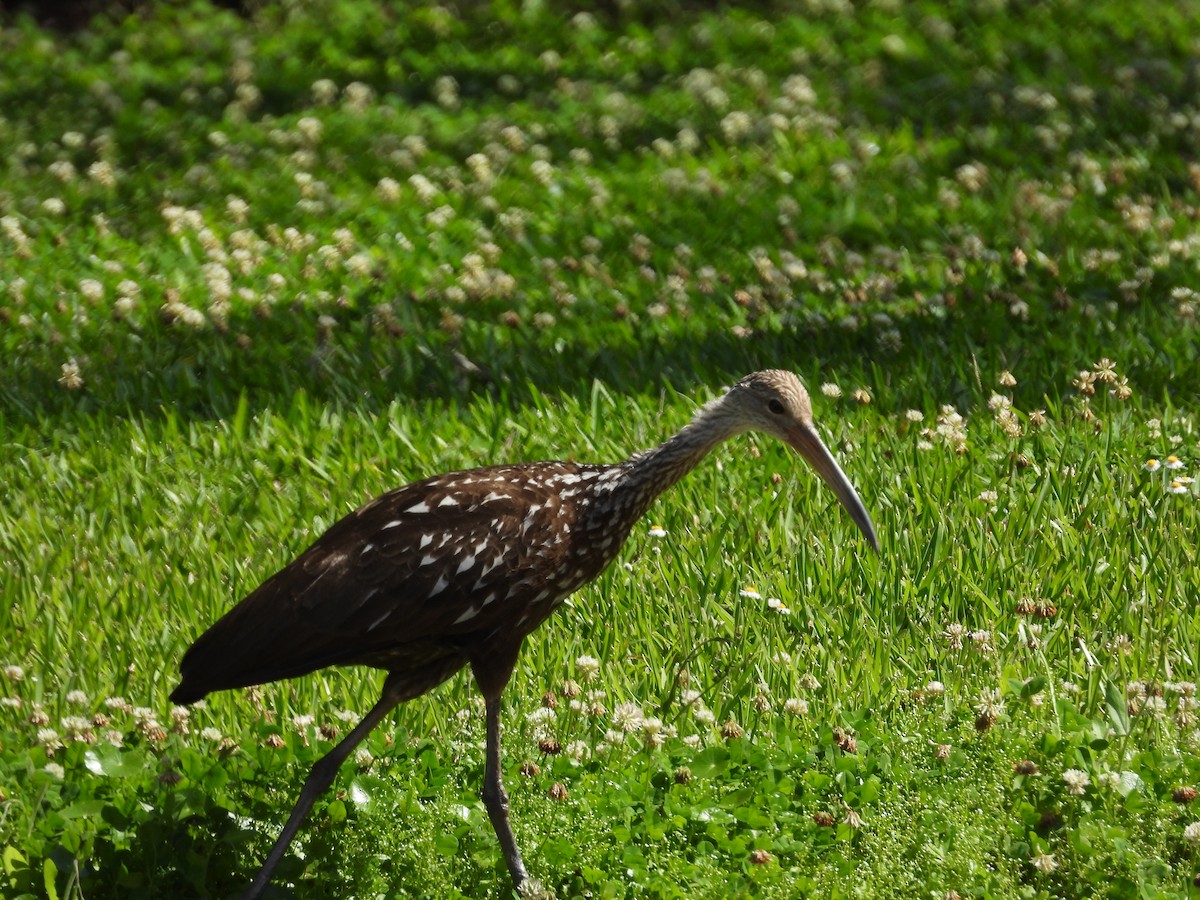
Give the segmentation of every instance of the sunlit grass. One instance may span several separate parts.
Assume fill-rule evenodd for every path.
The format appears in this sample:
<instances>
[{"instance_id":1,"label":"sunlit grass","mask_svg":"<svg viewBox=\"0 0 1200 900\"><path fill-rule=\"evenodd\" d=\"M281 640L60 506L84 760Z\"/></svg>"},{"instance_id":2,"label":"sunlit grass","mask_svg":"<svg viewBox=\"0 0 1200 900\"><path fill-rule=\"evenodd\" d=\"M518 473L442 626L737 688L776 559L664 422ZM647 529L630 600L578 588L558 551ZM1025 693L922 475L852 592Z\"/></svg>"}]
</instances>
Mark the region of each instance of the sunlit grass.
<instances>
[{"instance_id":1,"label":"sunlit grass","mask_svg":"<svg viewBox=\"0 0 1200 900\"><path fill-rule=\"evenodd\" d=\"M314 760L378 697L378 673L337 669L173 710L167 700L184 647L207 625L362 501L425 475L488 463L557 458L610 462L665 438L723 385L755 368L790 367L808 382L819 427L872 513L883 550L875 557L830 494L787 448L750 436L726 444L655 506L616 563L528 639L506 698L506 780L529 869L561 896L1190 896L1200 860L1197 682L1200 649L1195 338L1199 134L1189 79L1197 15L1185 6L941 4L809 4L804 14L635 8L617 21L497 6L463 11L324 1L263 10L248 20L200 5L65 37L20 21L0 32L0 518L0 894L17 897L228 896L249 880ZM277 896L509 896L510 883L481 803L482 710L466 674L396 711L319 802L277 878Z\"/></svg>"}]
</instances>

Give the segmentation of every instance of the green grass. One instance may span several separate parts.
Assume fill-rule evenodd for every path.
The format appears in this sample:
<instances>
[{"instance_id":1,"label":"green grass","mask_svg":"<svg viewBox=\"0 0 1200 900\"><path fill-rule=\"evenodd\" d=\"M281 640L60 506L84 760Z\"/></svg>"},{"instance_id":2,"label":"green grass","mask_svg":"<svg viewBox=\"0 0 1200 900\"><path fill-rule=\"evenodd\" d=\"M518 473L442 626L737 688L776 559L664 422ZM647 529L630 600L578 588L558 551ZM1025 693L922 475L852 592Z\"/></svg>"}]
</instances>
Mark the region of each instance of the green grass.
<instances>
[{"instance_id":1,"label":"green grass","mask_svg":"<svg viewBox=\"0 0 1200 900\"><path fill-rule=\"evenodd\" d=\"M789 367L808 381L819 426L873 514L883 553L873 556L828 492L783 448L753 436L729 443L658 503L616 563L528 640L506 698L506 780L529 870L560 897L1189 897L1200 866L1200 815L1187 789L1200 786L1198 509L1197 464L1200 160L1195 60L1200 17L1192 3L813 3L731 9L635 3L619 17L574 17L535 3L438 7L315 0L264 7L248 18L188 4L62 36L10 19L0 34L0 895L61 898L229 896L251 879L313 762L378 695L378 674L344 669L212 698L184 720L167 701L182 650L210 622L363 500L420 476L484 463L562 457L608 462L664 438L723 385L756 368ZM512 888L481 802L482 708L466 675L399 709L317 805L274 881L273 897L509 897Z\"/></svg>"}]
</instances>

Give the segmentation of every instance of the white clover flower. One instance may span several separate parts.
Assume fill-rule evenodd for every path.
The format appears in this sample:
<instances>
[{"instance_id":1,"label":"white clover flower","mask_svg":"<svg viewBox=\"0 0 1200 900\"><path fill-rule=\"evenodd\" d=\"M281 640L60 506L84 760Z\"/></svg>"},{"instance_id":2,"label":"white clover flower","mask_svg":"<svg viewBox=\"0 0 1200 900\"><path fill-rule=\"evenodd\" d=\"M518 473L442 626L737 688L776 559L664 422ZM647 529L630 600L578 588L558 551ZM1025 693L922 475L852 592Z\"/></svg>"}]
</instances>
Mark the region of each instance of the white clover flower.
<instances>
[{"instance_id":1,"label":"white clover flower","mask_svg":"<svg viewBox=\"0 0 1200 900\"><path fill-rule=\"evenodd\" d=\"M998 689L986 689L981 692L979 701L975 707L977 713L992 719L998 718L1005 711L1006 705Z\"/></svg>"},{"instance_id":2,"label":"white clover flower","mask_svg":"<svg viewBox=\"0 0 1200 900\"><path fill-rule=\"evenodd\" d=\"M311 116L305 116L296 121L296 128L303 140L310 144L315 144L320 141L324 128L323 122L321 120Z\"/></svg>"},{"instance_id":3,"label":"white clover flower","mask_svg":"<svg viewBox=\"0 0 1200 900\"><path fill-rule=\"evenodd\" d=\"M50 762L45 764L43 770L52 777L58 780L62 780L65 776L65 770L61 764Z\"/></svg>"},{"instance_id":4,"label":"white clover flower","mask_svg":"<svg viewBox=\"0 0 1200 900\"><path fill-rule=\"evenodd\" d=\"M115 186L117 180L116 173L110 163L100 160L91 164L87 171L88 176L95 182L102 187L109 189Z\"/></svg>"},{"instance_id":5,"label":"white clover flower","mask_svg":"<svg viewBox=\"0 0 1200 900\"><path fill-rule=\"evenodd\" d=\"M557 714L555 710L549 707L544 706L540 706L526 714L526 720L535 730L544 729L550 726L555 722Z\"/></svg>"},{"instance_id":6,"label":"white clover flower","mask_svg":"<svg viewBox=\"0 0 1200 900\"><path fill-rule=\"evenodd\" d=\"M1190 824L1183 829L1183 838L1194 845L1200 845L1200 821L1190 823Z\"/></svg>"},{"instance_id":7,"label":"white clover flower","mask_svg":"<svg viewBox=\"0 0 1200 900\"><path fill-rule=\"evenodd\" d=\"M577 675L581 682L588 683L594 682L598 677L600 669L600 661L594 657L588 655L584 655L577 658L575 665Z\"/></svg>"},{"instance_id":8,"label":"white clover flower","mask_svg":"<svg viewBox=\"0 0 1200 900\"><path fill-rule=\"evenodd\" d=\"M374 266L374 263L369 253L363 252L351 255L346 261L346 268L353 274L360 277L367 277L371 272Z\"/></svg>"},{"instance_id":9,"label":"white clover flower","mask_svg":"<svg viewBox=\"0 0 1200 900\"><path fill-rule=\"evenodd\" d=\"M543 186L548 187L554 182L554 168L552 164L544 160L536 160L531 163L530 168L531 173L538 182Z\"/></svg>"},{"instance_id":10,"label":"white clover flower","mask_svg":"<svg viewBox=\"0 0 1200 900\"><path fill-rule=\"evenodd\" d=\"M967 634L966 627L959 623L951 623L943 630L943 636L951 649L956 650L962 649L963 645L963 639Z\"/></svg>"},{"instance_id":11,"label":"white clover flower","mask_svg":"<svg viewBox=\"0 0 1200 900\"><path fill-rule=\"evenodd\" d=\"M1058 868L1058 864L1053 854L1043 854L1034 855L1030 861L1031 865L1037 870L1042 873L1050 873L1054 871Z\"/></svg>"},{"instance_id":12,"label":"white clover flower","mask_svg":"<svg viewBox=\"0 0 1200 900\"><path fill-rule=\"evenodd\" d=\"M621 732L630 733L641 729L644 716L642 708L634 703L622 703L616 707L613 713L613 723Z\"/></svg>"},{"instance_id":13,"label":"white clover flower","mask_svg":"<svg viewBox=\"0 0 1200 900\"><path fill-rule=\"evenodd\" d=\"M743 110L736 110L729 113L721 120L720 126L726 140L730 143L737 143L744 139L751 131L753 127L753 118Z\"/></svg>"},{"instance_id":14,"label":"white clover flower","mask_svg":"<svg viewBox=\"0 0 1200 900\"><path fill-rule=\"evenodd\" d=\"M116 318L121 319L127 319L134 311L136 307L136 303L131 297L125 296L121 296L113 303L113 313Z\"/></svg>"},{"instance_id":15,"label":"white clover flower","mask_svg":"<svg viewBox=\"0 0 1200 900\"><path fill-rule=\"evenodd\" d=\"M51 163L47 168L48 172L62 183L68 183L74 180L77 173L74 165L70 161L62 160Z\"/></svg>"},{"instance_id":16,"label":"white clover flower","mask_svg":"<svg viewBox=\"0 0 1200 900\"><path fill-rule=\"evenodd\" d=\"M97 302L103 298L104 294L104 287L100 281L94 279L86 278L80 280L79 285L80 294L86 299L92 302Z\"/></svg>"},{"instance_id":17,"label":"white clover flower","mask_svg":"<svg viewBox=\"0 0 1200 900\"><path fill-rule=\"evenodd\" d=\"M788 698L783 705L784 712L795 717L800 717L808 714L809 710L809 705L806 700L799 698Z\"/></svg>"},{"instance_id":18,"label":"white clover flower","mask_svg":"<svg viewBox=\"0 0 1200 900\"><path fill-rule=\"evenodd\" d=\"M90 729L90 723L86 718L78 716L68 716L62 718L60 723L69 738L78 739L86 732Z\"/></svg>"},{"instance_id":19,"label":"white clover flower","mask_svg":"<svg viewBox=\"0 0 1200 900\"><path fill-rule=\"evenodd\" d=\"M445 109L455 109L459 104L459 84L453 76L442 76L437 78L433 86L433 94L437 103Z\"/></svg>"},{"instance_id":20,"label":"white clover flower","mask_svg":"<svg viewBox=\"0 0 1200 900\"><path fill-rule=\"evenodd\" d=\"M839 399L842 395L842 389L836 384L827 382L821 385L820 390L823 395L832 399Z\"/></svg>"},{"instance_id":21,"label":"white clover flower","mask_svg":"<svg viewBox=\"0 0 1200 900\"><path fill-rule=\"evenodd\" d=\"M343 94L345 108L355 111L361 111L367 109L372 103L374 99L374 91L370 86L361 82L355 81L346 85Z\"/></svg>"},{"instance_id":22,"label":"white clover flower","mask_svg":"<svg viewBox=\"0 0 1200 900\"><path fill-rule=\"evenodd\" d=\"M388 177L383 177L378 182L376 188L377 197L387 202L394 202L399 199L401 190L398 182L392 178Z\"/></svg>"},{"instance_id":23,"label":"white clover flower","mask_svg":"<svg viewBox=\"0 0 1200 900\"><path fill-rule=\"evenodd\" d=\"M641 731L647 735L657 735L663 732L663 723L659 717L644 717L641 722Z\"/></svg>"},{"instance_id":24,"label":"white clover flower","mask_svg":"<svg viewBox=\"0 0 1200 900\"><path fill-rule=\"evenodd\" d=\"M337 96L338 90L336 83L331 80L326 78L316 80L312 85L311 88L315 102L320 105L327 105L333 103Z\"/></svg>"},{"instance_id":25,"label":"white clover flower","mask_svg":"<svg viewBox=\"0 0 1200 900\"><path fill-rule=\"evenodd\" d=\"M977 192L982 189L988 178L988 172L987 167L980 163L968 163L958 167L955 173L956 181L970 192Z\"/></svg>"},{"instance_id":26,"label":"white clover flower","mask_svg":"<svg viewBox=\"0 0 1200 900\"><path fill-rule=\"evenodd\" d=\"M1090 778L1086 772L1076 769L1068 769L1063 772L1063 780L1067 787L1068 793L1075 795L1082 795L1090 783Z\"/></svg>"}]
</instances>

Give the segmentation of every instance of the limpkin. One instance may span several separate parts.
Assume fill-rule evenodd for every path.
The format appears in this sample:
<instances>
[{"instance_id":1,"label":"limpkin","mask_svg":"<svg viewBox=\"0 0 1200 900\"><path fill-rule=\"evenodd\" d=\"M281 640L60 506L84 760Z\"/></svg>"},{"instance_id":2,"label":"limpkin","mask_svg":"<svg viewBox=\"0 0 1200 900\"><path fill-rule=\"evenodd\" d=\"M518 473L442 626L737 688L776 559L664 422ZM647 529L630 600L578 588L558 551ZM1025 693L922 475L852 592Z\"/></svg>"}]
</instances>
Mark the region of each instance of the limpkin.
<instances>
[{"instance_id":1,"label":"limpkin","mask_svg":"<svg viewBox=\"0 0 1200 900\"><path fill-rule=\"evenodd\" d=\"M500 697L512 674L522 641L571 594L607 568L654 499L685 475L716 445L741 432L755 430L779 437L802 455L832 490L874 550L879 550L872 523L858 495L814 429L809 398L800 380L788 371L770 370L751 374L699 410L690 423L663 444L608 466L559 461L485 467L436 476L386 493L339 520L294 561L262 584L197 639L181 660L182 681L170 696L175 703L190 704L213 692L298 676L332 665L367 665L387 671L380 700L340 742L313 766L288 820L244 898L259 897L318 795L328 787L345 758L398 703L422 695L469 664L486 703L486 743L483 800L516 888L529 878L509 821L500 765Z\"/></svg>"}]
</instances>

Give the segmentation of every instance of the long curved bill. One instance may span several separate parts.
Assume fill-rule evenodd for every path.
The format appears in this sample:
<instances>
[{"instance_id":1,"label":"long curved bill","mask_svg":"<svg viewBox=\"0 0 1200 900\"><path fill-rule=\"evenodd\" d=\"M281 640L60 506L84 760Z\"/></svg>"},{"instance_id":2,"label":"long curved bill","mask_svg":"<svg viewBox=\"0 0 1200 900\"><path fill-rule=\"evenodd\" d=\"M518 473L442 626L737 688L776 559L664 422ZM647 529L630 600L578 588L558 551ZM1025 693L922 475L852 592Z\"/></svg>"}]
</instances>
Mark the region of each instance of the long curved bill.
<instances>
[{"instance_id":1,"label":"long curved bill","mask_svg":"<svg viewBox=\"0 0 1200 900\"><path fill-rule=\"evenodd\" d=\"M798 425L788 430L787 441L813 468L834 493L874 550L879 553L879 545L871 519L853 486L812 426Z\"/></svg>"}]
</instances>

